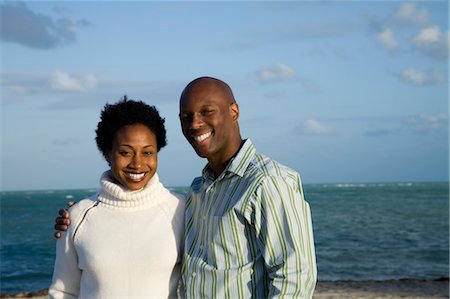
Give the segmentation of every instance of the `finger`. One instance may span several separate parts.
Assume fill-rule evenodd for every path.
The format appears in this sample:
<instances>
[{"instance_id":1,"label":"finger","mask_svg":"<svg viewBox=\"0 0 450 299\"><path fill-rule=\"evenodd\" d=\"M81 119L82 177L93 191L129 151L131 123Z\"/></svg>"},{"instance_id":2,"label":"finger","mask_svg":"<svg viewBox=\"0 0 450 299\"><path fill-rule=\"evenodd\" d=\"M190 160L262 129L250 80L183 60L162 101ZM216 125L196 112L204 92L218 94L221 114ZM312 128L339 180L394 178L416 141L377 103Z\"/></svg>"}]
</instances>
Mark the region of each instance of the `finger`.
<instances>
[{"instance_id":1,"label":"finger","mask_svg":"<svg viewBox=\"0 0 450 299\"><path fill-rule=\"evenodd\" d=\"M59 239L61 237L61 233L60 232L56 232L54 235L55 238Z\"/></svg>"},{"instance_id":2,"label":"finger","mask_svg":"<svg viewBox=\"0 0 450 299\"><path fill-rule=\"evenodd\" d=\"M54 226L55 230L60 231L65 231L69 228L68 227L67 225L61 225L57 224Z\"/></svg>"},{"instance_id":3,"label":"finger","mask_svg":"<svg viewBox=\"0 0 450 299\"><path fill-rule=\"evenodd\" d=\"M69 212L65 209L60 209L58 213L59 213L59 215L63 218L69 218Z\"/></svg>"},{"instance_id":4,"label":"finger","mask_svg":"<svg viewBox=\"0 0 450 299\"><path fill-rule=\"evenodd\" d=\"M70 225L70 219L61 217L59 217L55 219L55 223L58 225L68 225L66 226Z\"/></svg>"},{"instance_id":5,"label":"finger","mask_svg":"<svg viewBox=\"0 0 450 299\"><path fill-rule=\"evenodd\" d=\"M70 201L66 204L70 207L71 207L77 202Z\"/></svg>"}]
</instances>

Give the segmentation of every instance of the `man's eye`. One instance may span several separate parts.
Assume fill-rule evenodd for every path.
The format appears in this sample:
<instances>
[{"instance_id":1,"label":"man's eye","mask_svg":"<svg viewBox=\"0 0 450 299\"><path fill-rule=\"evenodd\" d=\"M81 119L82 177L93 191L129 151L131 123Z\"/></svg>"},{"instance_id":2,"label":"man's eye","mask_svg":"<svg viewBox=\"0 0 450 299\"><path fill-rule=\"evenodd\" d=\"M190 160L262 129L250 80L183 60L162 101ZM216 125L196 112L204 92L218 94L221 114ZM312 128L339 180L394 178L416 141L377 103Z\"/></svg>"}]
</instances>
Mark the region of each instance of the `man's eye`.
<instances>
[{"instance_id":1,"label":"man's eye","mask_svg":"<svg viewBox=\"0 0 450 299\"><path fill-rule=\"evenodd\" d=\"M213 113L215 111L213 110L209 109L207 110L203 110L202 113L204 115L209 115Z\"/></svg>"},{"instance_id":2,"label":"man's eye","mask_svg":"<svg viewBox=\"0 0 450 299\"><path fill-rule=\"evenodd\" d=\"M189 121L192 117L189 115L181 115L180 118L182 122L184 122Z\"/></svg>"}]
</instances>

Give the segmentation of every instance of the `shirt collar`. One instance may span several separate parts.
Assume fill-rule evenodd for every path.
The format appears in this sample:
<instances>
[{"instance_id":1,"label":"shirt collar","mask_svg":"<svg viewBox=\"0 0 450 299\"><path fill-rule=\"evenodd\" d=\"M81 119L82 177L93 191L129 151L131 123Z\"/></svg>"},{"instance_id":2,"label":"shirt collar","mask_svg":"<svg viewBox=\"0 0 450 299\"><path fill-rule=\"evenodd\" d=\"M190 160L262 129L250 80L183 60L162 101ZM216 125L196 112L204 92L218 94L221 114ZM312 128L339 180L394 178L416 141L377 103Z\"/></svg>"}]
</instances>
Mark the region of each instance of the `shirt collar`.
<instances>
[{"instance_id":1,"label":"shirt collar","mask_svg":"<svg viewBox=\"0 0 450 299\"><path fill-rule=\"evenodd\" d=\"M229 163L218 179L221 179L227 172L232 173L237 175L243 177L245 172L253 158L256 152L256 150L253 145L250 139L245 139L244 143L237 154ZM202 175L204 179L214 180L214 174L208 162L208 164L203 168Z\"/></svg>"}]
</instances>

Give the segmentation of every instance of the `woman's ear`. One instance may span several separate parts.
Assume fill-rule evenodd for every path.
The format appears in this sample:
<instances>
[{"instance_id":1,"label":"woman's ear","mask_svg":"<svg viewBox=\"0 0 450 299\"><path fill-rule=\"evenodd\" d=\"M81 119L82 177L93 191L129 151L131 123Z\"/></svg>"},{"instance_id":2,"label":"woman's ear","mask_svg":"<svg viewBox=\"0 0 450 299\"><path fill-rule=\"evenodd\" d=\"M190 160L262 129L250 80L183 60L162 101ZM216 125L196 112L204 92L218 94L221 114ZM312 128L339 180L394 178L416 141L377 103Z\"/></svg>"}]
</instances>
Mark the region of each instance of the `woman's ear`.
<instances>
[{"instance_id":1,"label":"woman's ear","mask_svg":"<svg viewBox=\"0 0 450 299\"><path fill-rule=\"evenodd\" d=\"M111 162L110 162L111 160L110 155L111 157L111 153L108 152L103 154L105 159L107 162L109 166L111 166Z\"/></svg>"}]
</instances>

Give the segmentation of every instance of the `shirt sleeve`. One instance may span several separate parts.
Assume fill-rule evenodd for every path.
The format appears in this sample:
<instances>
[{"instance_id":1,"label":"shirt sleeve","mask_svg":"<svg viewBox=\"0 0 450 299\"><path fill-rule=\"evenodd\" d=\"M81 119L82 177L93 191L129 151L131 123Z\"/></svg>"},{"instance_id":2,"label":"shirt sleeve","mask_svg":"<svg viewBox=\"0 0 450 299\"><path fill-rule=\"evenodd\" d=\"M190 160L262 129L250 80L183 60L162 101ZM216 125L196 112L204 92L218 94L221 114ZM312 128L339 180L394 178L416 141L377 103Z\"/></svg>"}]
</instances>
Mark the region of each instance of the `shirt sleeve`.
<instances>
[{"instance_id":1,"label":"shirt sleeve","mask_svg":"<svg viewBox=\"0 0 450 299\"><path fill-rule=\"evenodd\" d=\"M76 250L74 246L73 237L74 225L70 225L68 231L63 233L61 238L57 240L56 249L56 256L53 275L52 282L49 288L49 299L57 299L61 298L66 299L78 298L80 286L81 271L78 267L78 258ZM71 212L71 218L74 219L75 213ZM71 222L75 225L75 220Z\"/></svg>"},{"instance_id":2,"label":"shirt sleeve","mask_svg":"<svg viewBox=\"0 0 450 299\"><path fill-rule=\"evenodd\" d=\"M294 180L276 176L265 178L256 192L255 219L255 228L259 242L258 246L264 259L269 281L267 293L269 298L285 297L290 298L312 298L316 282L317 273L310 206L304 199L300 179Z\"/></svg>"}]
</instances>

